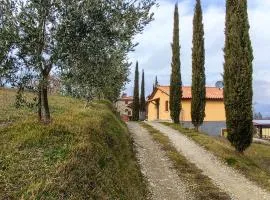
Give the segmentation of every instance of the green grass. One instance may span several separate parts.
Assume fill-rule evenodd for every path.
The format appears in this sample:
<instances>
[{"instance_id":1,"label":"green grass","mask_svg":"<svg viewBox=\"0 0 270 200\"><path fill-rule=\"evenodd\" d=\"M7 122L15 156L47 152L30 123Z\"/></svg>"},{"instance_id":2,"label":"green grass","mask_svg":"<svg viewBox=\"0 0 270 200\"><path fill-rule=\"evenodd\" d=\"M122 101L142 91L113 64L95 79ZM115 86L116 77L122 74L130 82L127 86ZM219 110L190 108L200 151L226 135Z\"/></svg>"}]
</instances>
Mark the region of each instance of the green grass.
<instances>
[{"instance_id":1,"label":"green grass","mask_svg":"<svg viewBox=\"0 0 270 200\"><path fill-rule=\"evenodd\" d=\"M171 127L179 131L187 136L211 152L219 158L230 166L236 169L243 174L249 179L255 182L270 192L270 146L263 144L257 144L253 143L244 153L244 155L237 153L227 140L226 138L210 136L206 134L196 132L195 130L191 129L184 128L179 125L170 123L161 123Z\"/></svg>"},{"instance_id":2,"label":"green grass","mask_svg":"<svg viewBox=\"0 0 270 200\"><path fill-rule=\"evenodd\" d=\"M155 141L157 141L165 152L168 157L172 162L180 178L185 181L186 185L190 191L194 194L196 199L202 199L200 200L208 199L217 200L215 199L224 200L231 199L227 194L223 192L216 186L212 182L210 178L202 174L202 171L196 167L193 163L189 162L183 155L181 155L171 143L169 138L151 126L145 123L141 123L142 126L147 129Z\"/></svg>"},{"instance_id":3,"label":"green grass","mask_svg":"<svg viewBox=\"0 0 270 200\"><path fill-rule=\"evenodd\" d=\"M146 199L148 194L147 185L137 163L133 150L133 145L126 126L118 118L113 112L111 103L106 102L94 102L86 109L84 108L85 102L67 97L53 96L49 98L52 114L52 124L48 125L43 125L38 122L36 113L26 108L22 108L18 110L13 107L14 90L5 91L1 89L0 97L1 109L0 113L2 122L10 121L13 123L0 126L0 199L124 199ZM3 112L8 115L2 116ZM5 107L5 111L1 110Z\"/></svg>"},{"instance_id":4,"label":"green grass","mask_svg":"<svg viewBox=\"0 0 270 200\"><path fill-rule=\"evenodd\" d=\"M2 125L6 125L12 122L22 118L26 115L28 115L27 116L35 114L29 109L24 107L25 108L17 109L15 108L15 104L16 90L12 89L5 89L0 87L0 126ZM34 96L29 93L26 95L28 100L31 100Z\"/></svg>"}]
</instances>

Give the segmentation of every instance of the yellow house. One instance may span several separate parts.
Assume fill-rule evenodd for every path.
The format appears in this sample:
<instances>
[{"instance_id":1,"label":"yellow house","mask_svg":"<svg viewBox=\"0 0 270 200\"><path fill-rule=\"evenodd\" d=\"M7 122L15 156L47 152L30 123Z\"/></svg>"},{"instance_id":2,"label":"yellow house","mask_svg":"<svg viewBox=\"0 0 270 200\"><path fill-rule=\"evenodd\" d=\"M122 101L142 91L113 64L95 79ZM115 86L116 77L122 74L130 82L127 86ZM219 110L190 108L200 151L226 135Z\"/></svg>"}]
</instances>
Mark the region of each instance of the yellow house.
<instances>
[{"instance_id":1,"label":"yellow house","mask_svg":"<svg viewBox=\"0 0 270 200\"><path fill-rule=\"evenodd\" d=\"M204 123L202 127L203 131L208 132L215 135L219 134L221 128L225 128L225 123L226 119L225 114L225 108L223 98L223 90L215 87L206 87L206 102ZM169 96L170 90L169 86L157 86L149 97L147 102L148 104L148 121L158 120L167 121L171 120L169 108ZM180 116L180 121L185 123L186 126L191 127L191 100L192 98L191 87L182 87L183 94L182 97L182 108Z\"/></svg>"}]
</instances>

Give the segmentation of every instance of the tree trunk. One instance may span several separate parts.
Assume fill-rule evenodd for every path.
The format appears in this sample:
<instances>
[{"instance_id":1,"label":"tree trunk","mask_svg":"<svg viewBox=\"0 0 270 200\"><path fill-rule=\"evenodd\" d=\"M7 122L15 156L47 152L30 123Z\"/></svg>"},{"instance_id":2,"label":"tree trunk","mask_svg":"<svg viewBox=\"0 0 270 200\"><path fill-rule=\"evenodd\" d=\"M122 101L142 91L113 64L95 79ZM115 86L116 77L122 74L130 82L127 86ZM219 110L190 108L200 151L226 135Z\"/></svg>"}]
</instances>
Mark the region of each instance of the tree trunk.
<instances>
[{"instance_id":1,"label":"tree trunk","mask_svg":"<svg viewBox=\"0 0 270 200\"><path fill-rule=\"evenodd\" d=\"M40 122L42 118L41 109L41 84L39 84L38 91L38 116Z\"/></svg>"},{"instance_id":2,"label":"tree trunk","mask_svg":"<svg viewBox=\"0 0 270 200\"><path fill-rule=\"evenodd\" d=\"M43 73L43 79L41 83L40 97L40 101L41 117L41 122L45 123L46 124L50 123L50 114L48 100L48 75L47 73Z\"/></svg>"}]
</instances>

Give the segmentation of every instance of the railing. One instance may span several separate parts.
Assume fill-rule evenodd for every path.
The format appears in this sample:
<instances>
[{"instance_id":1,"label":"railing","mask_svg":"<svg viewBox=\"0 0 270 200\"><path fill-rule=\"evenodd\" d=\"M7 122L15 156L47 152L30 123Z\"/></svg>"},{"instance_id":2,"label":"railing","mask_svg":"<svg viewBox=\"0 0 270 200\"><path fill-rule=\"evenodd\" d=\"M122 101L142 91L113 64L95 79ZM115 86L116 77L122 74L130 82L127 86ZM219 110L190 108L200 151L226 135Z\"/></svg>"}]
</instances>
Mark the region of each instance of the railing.
<instances>
[{"instance_id":1,"label":"railing","mask_svg":"<svg viewBox=\"0 0 270 200\"><path fill-rule=\"evenodd\" d=\"M259 138L266 139L270 140L270 127L260 127L254 126L255 131L254 136L254 137ZM227 137L227 129L221 129L221 136L223 137Z\"/></svg>"},{"instance_id":2,"label":"railing","mask_svg":"<svg viewBox=\"0 0 270 200\"><path fill-rule=\"evenodd\" d=\"M255 129L255 134L256 132L255 136L259 138L268 139L270 139L270 127L264 127L256 126Z\"/></svg>"}]
</instances>

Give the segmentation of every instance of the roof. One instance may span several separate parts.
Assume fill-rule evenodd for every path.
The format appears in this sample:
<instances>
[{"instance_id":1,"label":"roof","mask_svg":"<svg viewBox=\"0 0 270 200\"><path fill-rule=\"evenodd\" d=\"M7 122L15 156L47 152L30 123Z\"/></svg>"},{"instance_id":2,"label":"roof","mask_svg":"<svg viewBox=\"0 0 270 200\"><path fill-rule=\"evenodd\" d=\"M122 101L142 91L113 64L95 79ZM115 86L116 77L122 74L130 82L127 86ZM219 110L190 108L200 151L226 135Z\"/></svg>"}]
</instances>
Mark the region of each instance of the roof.
<instances>
[{"instance_id":1,"label":"roof","mask_svg":"<svg viewBox=\"0 0 270 200\"><path fill-rule=\"evenodd\" d=\"M221 89L214 87L206 87L206 99L219 100L223 100L223 89ZM190 86L183 86L182 89L183 93L182 95L182 99L192 99L192 95L191 88ZM149 98L150 99L152 99L157 90L159 90L168 95L169 95L170 91L170 86L159 86L155 88L155 89Z\"/></svg>"},{"instance_id":2,"label":"roof","mask_svg":"<svg viewBox=\"0 0 270 200\"><path fill-rule=\"evenodd\" d=\"M259 126L270 126L270 120L253 120L253 124Z\"/></svg>"},{"instance_id":3,"label":"roof","mask_svg":"<svg viewBox=\"0 0 270 200\"><path fill-rule=\"evenodd\" d=\"M120 100L125 101L126 100L133 101L133 96L128 96L124 97L121 97L117 99Z\"/></svg>"}]
</instances>

